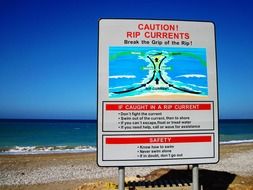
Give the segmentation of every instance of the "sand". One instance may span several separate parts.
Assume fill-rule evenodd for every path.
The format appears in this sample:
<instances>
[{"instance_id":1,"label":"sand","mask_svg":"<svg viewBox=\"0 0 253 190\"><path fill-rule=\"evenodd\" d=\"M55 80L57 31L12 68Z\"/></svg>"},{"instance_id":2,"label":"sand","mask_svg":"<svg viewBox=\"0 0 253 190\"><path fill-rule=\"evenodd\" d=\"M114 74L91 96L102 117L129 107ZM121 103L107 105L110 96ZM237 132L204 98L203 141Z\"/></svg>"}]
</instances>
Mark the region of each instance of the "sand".
<instances>
[{"instance_id":1,"label":"sand","mask_svg":"<svg viewBox=\"0 0 253 190\"><path fill-rule=\"evenodd\" d=\"M117 181L117 168L108 167L104 168L98 167L96 163L96 153L74 153L72 154L56 154L34 155L0 155L0 190L5 189L12 189L45 190L50 189L73 190L77 189L81 190L94 189L105 189L106 184L108 187L109 181L113 186ZM222 145L220 151L220 162L217 164L200 165L200 172L201 182L209 189L253 189L253 144L235 144L233 145ZM186 170L186 165L181 166L135 167L126 167L126 180L149 180L153 181L163 177L172 177L176 175L184 175L190 172ZM136 178L136 176L140 177L142 178Z\"/></svg>"},{"instance_id":2,"label":"sand","mask_svg":"<svg viewBox=\"0 0 253 190\"><path fill-rule=\"evenodd\" d=\"M185 100L189 101L190 98L193 101L197 101L201 100L206 101L208 100L208 96L197 95L193 94L184 94L186 93L178 94L172 94L174 93L168 94L159 94L161 95L155 94L155 95L151 93L150 94L140 95L132 97L124 97L125 100L132 101L137 101L135 100L141 101L139 100L146 101L155 101L159 100L166 101L168 102L168 98L171 102L171 100L176 101L174 100L180 101L178 100L182 101Z\"/></svg>"}]
</instances>

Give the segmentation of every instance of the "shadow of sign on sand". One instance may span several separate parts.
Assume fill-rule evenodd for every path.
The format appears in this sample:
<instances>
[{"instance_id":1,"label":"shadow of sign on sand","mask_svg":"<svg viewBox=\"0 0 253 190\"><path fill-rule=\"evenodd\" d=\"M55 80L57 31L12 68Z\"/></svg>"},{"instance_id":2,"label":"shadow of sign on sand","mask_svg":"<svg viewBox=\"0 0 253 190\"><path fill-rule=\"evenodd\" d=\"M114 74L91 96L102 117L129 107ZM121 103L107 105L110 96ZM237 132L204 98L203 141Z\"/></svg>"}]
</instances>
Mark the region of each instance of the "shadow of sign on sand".
<instances>
[{"instance_id":1,"label":"shadow of sign on sand","mask_svg":"<svg viewBox=\"0 0 253 190\"><path fill-rule=\"evenodd\" d=\"M152 184L160 186L161 185L165 185L165 183L167 183L166 185L170 186L189 185L192 181L192 171L190 170L160 169L159 169L152 172L148 175L144 177L146 182L147 180L151 182L152 182ZM201 169L199 171L199 181L204 190L226 190L231 183L232 183L236 176L235 174L227 173L229 172L216 171Z\"/></svg>"}]
</instances>

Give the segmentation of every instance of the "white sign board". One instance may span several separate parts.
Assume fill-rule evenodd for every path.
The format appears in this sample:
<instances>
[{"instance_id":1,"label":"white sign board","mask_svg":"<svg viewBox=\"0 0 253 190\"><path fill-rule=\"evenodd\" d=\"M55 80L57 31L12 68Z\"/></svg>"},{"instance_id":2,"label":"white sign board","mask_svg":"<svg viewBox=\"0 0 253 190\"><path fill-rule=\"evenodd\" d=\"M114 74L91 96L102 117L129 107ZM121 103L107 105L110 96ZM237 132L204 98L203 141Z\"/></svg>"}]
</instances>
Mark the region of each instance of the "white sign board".
<instances>
[{"instance_id":1,"label":"white sign board","mask_svg":"<svg viewBox=\"0 0 253 190\"><path fill-rule=\"evenodd\" d=\"M214 24L210 22L163 20L110 19L100 19L99 24L98 82L98 133L97 138L98 148L97 161L99 166L125 166L158 165L193 164L215 163L219 160L218 149L218 112L217 89L215 43L215 33Z\"/></svg>"}]
</instances>

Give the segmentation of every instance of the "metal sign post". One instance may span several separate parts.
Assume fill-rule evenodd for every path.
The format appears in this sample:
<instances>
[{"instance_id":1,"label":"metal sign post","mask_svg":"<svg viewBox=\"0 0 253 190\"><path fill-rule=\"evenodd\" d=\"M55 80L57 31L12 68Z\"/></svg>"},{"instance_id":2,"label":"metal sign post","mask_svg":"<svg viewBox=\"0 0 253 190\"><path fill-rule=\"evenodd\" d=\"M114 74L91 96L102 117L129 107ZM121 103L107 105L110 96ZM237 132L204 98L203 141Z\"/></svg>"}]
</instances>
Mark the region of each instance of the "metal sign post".
<instances>
[{"instance_id":1,"label":"metal sign post","mask_svg":"<svg viewBox=\"0 0 253 190\"><path fill-rule=\"evenodd\" d=\"M125 167L121 167L123 166L119 167L118 168L118 189L120 190L124 190L125 188Z\"/></svg>"},{"instance_id":2,"label":"metal sign post","mask_svg":"<svg viewBox=\"0 0 253 190\"><path fill-rule=\"evenodd\" d=\"M198 164L194 164L192 170L192 190L199 190L199 171Z\"/></svg>"}]
</instances>

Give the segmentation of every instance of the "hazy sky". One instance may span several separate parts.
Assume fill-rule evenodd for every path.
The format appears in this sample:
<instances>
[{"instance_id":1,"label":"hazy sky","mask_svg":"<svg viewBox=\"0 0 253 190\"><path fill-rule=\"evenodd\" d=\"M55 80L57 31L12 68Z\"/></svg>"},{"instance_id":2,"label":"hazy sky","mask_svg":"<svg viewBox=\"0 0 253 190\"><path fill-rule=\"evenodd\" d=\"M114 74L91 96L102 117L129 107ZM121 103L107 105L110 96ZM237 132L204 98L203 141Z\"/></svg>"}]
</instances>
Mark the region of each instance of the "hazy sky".
<instances>
[{"instance_id":1,"label":"hazy sky","mask_svg":"<svg viewBox=\"0 0 253 190\"><path fill-rule=\"evenodd\" d=\"M96 87L98 18L138 18L204 20L214 21L216 26L219 94L220 118L253 118L253 60L253 21L252 2L243 0L239 1L196 1L188 0L182 1L161 0L143 1L139 0L115 1L108 0L104 1L68 0L30 0L0 0L0 118L51 118L58 119L96 119Z\"/></svg>"}]
</instances>

